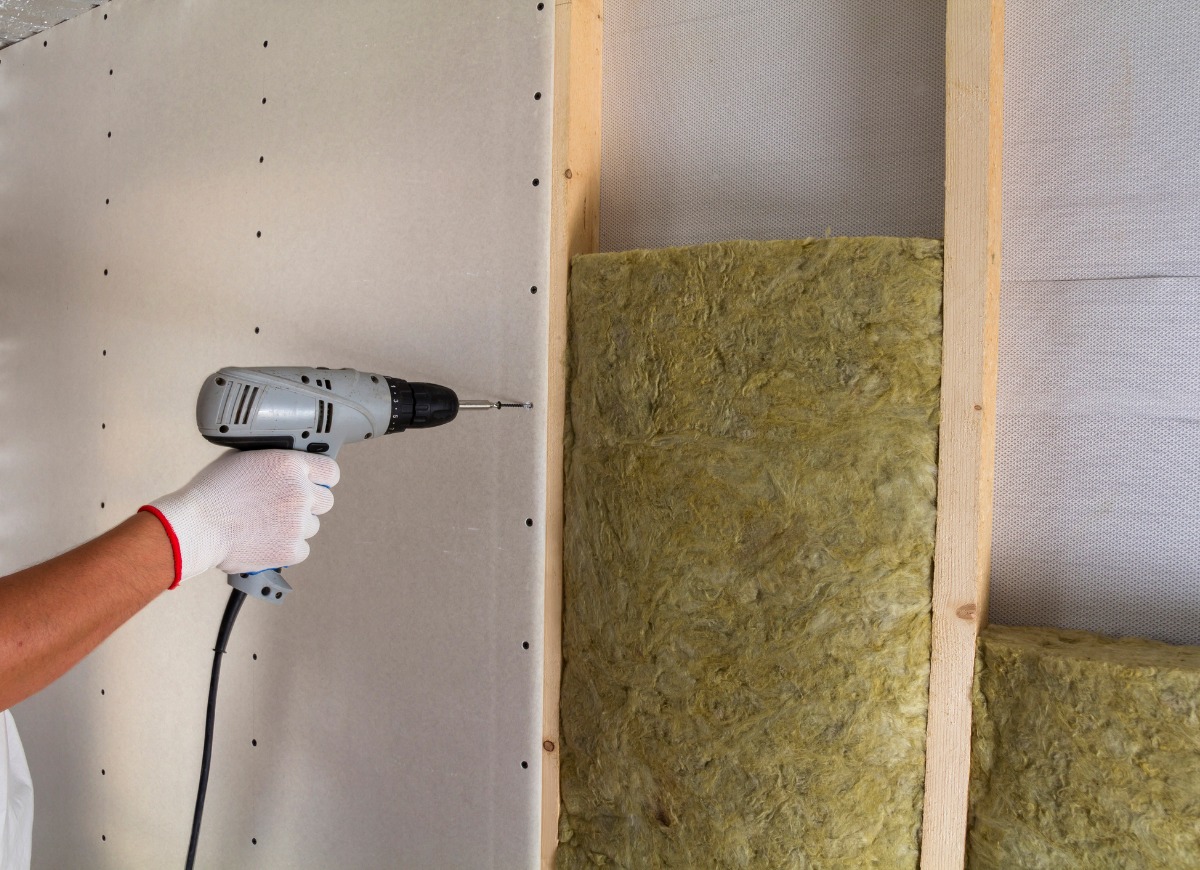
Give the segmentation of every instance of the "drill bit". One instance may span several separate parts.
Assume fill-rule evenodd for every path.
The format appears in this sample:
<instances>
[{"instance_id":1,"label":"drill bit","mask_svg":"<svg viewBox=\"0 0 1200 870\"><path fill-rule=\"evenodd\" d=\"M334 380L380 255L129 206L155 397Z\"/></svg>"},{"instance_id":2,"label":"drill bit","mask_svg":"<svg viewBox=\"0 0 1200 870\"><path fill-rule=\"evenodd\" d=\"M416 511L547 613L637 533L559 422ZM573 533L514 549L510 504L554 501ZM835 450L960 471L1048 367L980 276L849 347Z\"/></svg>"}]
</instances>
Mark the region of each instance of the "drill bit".
<instances>
[{"instance_id":1,"label":"drill bit","mask_svg":"<svg viewBox=\"0 0 1200 870\"><path fill-rule=\"evenodd\" d=\"M533 409L533 402L516 403L486 400L459 400L459 410L499 409L504 408L514 408Z\"/></svg>"}]
</instances>

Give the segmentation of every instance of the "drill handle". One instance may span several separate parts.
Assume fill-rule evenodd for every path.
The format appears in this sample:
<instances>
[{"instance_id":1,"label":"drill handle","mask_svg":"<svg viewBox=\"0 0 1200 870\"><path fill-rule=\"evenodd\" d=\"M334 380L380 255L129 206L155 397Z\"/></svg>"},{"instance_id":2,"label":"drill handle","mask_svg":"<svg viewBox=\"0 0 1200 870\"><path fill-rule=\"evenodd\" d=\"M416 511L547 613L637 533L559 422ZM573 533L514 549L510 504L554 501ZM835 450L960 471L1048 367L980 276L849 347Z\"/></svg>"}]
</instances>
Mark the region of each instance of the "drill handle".
<instances>
[{"instance_id":1,"label":"drill handle","mask_svg":"<svg viewBox=\"0 0 1200 870\"><path fill-rule=\"evenodd\" d=\"M282 576L282 567L255 572L228 575L228 584L245 593L248 597L273 602L278 602L293 589Z\"/></svg>"}]
</instances>

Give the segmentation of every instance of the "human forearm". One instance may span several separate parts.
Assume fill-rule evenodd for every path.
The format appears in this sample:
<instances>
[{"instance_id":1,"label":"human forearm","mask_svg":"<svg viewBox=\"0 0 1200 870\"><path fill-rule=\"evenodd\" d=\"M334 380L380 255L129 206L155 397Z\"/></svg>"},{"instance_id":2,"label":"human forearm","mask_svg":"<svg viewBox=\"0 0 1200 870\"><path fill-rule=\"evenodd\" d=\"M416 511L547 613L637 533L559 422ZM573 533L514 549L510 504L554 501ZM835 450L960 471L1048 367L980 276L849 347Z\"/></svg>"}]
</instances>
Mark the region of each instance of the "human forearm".
<instances>
[{"instance_id":1,"label":"human forearm","mask_svg":"<svg viewBox=\"0 0 1200 870\"><path fill-rule=\"evenodd\" d=\"M329 457L284 450L228 452L201 471L187 486L154 502L110 532L74 550L0 580L0 711L13 705L61 676L124 622L164 590L216 567L229 574L300 563L309 553L307 539L317 532L319 519L334 504L330 488L338 482L339 466Z\"/></svg>"},{"instance_id":2,"label":"human forearm","mask_svg":"<svg viewBox=\"0 0 1200 870\"><path fill-rule=\"evenodd\" d=\"M176 571L171 544L159 520L145 512L132 517L104 535L54 559L0 579L0 710L8 708L49 684L77 663L120 625L171 585Z\"/></svg>"}]
</instances>

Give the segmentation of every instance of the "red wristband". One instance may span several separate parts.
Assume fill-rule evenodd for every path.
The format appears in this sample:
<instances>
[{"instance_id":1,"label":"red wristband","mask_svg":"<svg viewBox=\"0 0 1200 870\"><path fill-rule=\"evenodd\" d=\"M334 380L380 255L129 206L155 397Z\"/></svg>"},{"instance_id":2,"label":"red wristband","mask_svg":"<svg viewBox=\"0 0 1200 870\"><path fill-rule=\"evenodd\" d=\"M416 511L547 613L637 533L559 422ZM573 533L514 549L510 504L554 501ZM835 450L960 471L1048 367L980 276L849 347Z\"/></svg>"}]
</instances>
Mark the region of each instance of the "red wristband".
<instances>
[{"instance_id":1,"label":"red wristband","mask_svg":"<svg viewBox=\"0 0 1200 870\"><path fill-rule=\"evenodd\" d=\"M179 587L182 577L182 559L180 545L175 532L170 523L160 510L152 505L146 505L139 508L139 512L146 512L152 514L160 521L171 543L173 554L175 572L174 581L168 590Z\"/></svg>"}]
</instances>

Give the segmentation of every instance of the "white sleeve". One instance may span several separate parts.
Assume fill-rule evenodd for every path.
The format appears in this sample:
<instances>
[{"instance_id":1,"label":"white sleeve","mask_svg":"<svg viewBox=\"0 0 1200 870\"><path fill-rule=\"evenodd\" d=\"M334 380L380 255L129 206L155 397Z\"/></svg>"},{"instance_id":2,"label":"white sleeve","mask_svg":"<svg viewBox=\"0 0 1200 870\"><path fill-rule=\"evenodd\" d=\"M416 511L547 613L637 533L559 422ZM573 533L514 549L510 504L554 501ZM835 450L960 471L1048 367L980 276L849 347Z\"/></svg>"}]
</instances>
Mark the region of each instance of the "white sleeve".
<instances>
[{"instance_id":1,"label":"white sleeve","mask_svg":"<svg viewBox=\"0 0 1200 870\"><path fill-rule=\"evenodd\" d=\"M0 807L3 811L0 821L0 870L26 870L30 867L33 812L34 808L32 783L22 744L10 712L4 710L0 715Z\"/></svg>"}]
</instances>

